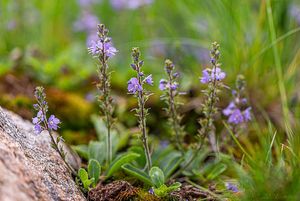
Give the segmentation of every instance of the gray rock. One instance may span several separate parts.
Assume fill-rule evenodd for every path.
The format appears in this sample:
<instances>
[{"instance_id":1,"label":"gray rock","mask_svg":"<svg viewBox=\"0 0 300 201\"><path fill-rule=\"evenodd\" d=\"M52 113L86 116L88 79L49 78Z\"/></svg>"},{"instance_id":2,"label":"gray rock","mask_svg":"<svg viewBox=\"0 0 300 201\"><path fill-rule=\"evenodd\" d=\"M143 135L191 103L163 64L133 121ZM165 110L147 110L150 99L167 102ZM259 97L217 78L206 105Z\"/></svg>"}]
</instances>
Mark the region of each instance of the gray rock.
<instances>
[{"instance_id":1,"label":"gray rock","mask_svg":"<svg viewBox=\"0 0 300 201\"><path fill-rule=\"evenodd\" d=\"M35 201L50 200L57 201L64 200L77 201L86 200L74 181L58 154L50 147L50 137L46 131L38 135L34 134L33 125L29 122L12 113L5 110L0 107L0 194L0 201ZM67 159L72 166L76 169L80 166L80 158L75 154L66 146L64 146L67 153Z\"/></svg>"}]
</instances>

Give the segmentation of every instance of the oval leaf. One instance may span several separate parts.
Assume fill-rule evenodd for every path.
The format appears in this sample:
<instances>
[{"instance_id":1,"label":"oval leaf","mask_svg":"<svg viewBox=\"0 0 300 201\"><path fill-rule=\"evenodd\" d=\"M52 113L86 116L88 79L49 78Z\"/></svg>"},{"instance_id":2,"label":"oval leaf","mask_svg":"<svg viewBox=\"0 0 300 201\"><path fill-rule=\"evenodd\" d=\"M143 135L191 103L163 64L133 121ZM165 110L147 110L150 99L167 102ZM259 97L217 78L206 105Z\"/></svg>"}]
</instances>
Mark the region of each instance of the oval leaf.
<instances>
[{"instance_id":1,"label":"oval leaf","mask_svg":"<svg viewBox=\"0 0 300 201\"><path fill-rule=\"evenodd\" d=\"M122 169L128 174L138 179L148 185L152 186L153 184L148 174L147 174L143 171L129 164L126 164L122 166Z\"/></svg>"},{"instance_id":2,"label":"oval leaf","mask_svg":"<svg viewBox=\"0 0 300 201\"><path fill-rule=\"evenodd\" d=\"M89 143L88 152L90 161L92 159L98 160L97 161L100 163L98 164L102 164L106 157L106 147L104 142L100 142L92 141Z\"/></svg>"},{"instance_id":3,"label":"oval leaf","mask_svg":"<svg viewBox=\"0 0 300 201\"><path fill-rule=\"evenodd\" d=\"M98 161L94 159L92 159L89 161L88 168L88 174L90 178L94 178L94 181L93 186L95 187L99 180L100 175L101 171L101 167Z\"/></svg>"},{"instance_id":4,"label":"oval leaf","mask_svg":"<svg viewBox=\"0 0 300 201\"><path fill-rule=\"evenodd\" d=\"M132 153L128 152L130 153L126 153L120 156L113 161L109 168L107 172L107 178L109 178L111 176L117 171L121 168L121 166L134 160L140 156L140 155L136 153Z\"/></svg>"},{"instance_id":5,"label":"oval leaf","mask_svg":"<svg viewBox=\"0 0 300 201\"><path fill-rule=\"evenodd\" d=\"M162 170L160 168L156 167L152 167L149 173L149 175L155 187L158 188L164 184L165 182L164 174Z\"/></svg>"}]
</instances>

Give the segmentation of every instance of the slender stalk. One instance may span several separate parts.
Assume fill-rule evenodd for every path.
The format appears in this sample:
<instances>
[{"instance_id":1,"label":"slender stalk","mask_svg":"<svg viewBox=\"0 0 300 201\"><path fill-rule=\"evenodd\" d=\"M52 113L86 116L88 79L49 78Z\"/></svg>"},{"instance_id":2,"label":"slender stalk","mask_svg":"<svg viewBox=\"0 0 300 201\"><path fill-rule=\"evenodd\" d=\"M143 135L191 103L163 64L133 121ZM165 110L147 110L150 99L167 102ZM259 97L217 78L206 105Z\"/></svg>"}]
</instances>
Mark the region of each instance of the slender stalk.
<instances>
[{"instance_id":1,"label":"slender stalk","mask_svg":"<svg viewBox=\"0 0 300 201\"><path fill-rule=\"evenodd\" d=\"M111 130L113 122L113 116L112 118L114 108L112 102L113 100L110 93L110 73L108 70L109 66L108 65L108 60L116 54L117 50L113 46L111 40L108 36L108 31L103 24L98 25L98 40L94 41L88 49L90 54L94 57L98 59L99 64L98 69L98 76L99 82L97 85L99 92L99 104L101 115L103 115L107 130L106 151L107 154L106 159L107 165L110 165L112 158L112 147Z\"/></svg>"},{"instance_id":2,"label":"slender stalk","mask_svg":"<svg viewBox=\"0 0 300 201\"><path fill-rule=\"evenodd\" d=\"M66 160L66 154L64 151L62 146L59 146L59 142L61 141L61 138L59 137L55 140L52 134L53 130L57 130L60 120L58 119L53 115L50 116L49 119L47 117L48 105L46 101L46 95L44 92L44 88L42 87L36 87L34 96L36 97L37 103L38 104L34 104L34 109L38 111L36 117L34 117L32 121L35 126L35 130L39 135L42 131L47 130L49 135L51 139L51 144L53 149L55 149L65 164L70 173L77 177L79 177L78 176L75 170L70 166Z\"/></svg>"},{"instance_id":3,"label":"slender stalk","mask_svg":"<svg viewBox=\"0 0 300 201\"><path fill-rule=\"evenodd\" d=\"M111 116L112 116L110 107L110 95L109 84L110 86L109 79L107 73L108 66L107 65L107 60L105 54L105 50L104 43L102 43L102 48L101 53L99 57L99 60L101 65L99 70L100 74L98 76L102 86L100 90L102 90L104 101L103 99L104 105L103 111L106 119L105 124L106 122L107 133L107 137L106 141L107 145L107 162L109 166L112 160L111 132Z\"/></svg>"},{"instance_id":4,"label":"slender stalk","mask_svg":"<svg viewBox=\"0 0 300 201\"><path fill-rule=\"evenodd\" d=\"M174 73L175 66L171 60L167 59L166 61L165 59L165 71L167 75L167 80L163 79L160 80L160 90L164 91L165 92L163 96L161 96L161 99L165 102L167 106L166 110L167 110L168 119L174 135L175 139L175 143L178 150L181 151L181 152L183 156L184 152L182 144L183 129L180 125L181 118L177 111L178 107L178 103L176 102L176 98L179 94L178 89L179 85L177 82L177 78L179 77L179 73L178 72Z\"/></svg>"},{"instance_id":5,"label":"slender stalk","mask_svg":"<svg viewBox=\"0 0 300 201\"><path fill-rule=\"evenodd\" d=\"M169 109L171 114L172 122L173 131L174 131L176 139L175 138L176 144L178 149L183 153L183 149L181 143L180 133L181 127L180 129L179 122L177 112L175 104L175 99L173 91L171 87L169 87L169 101L170 107ZM173 83L173 79L171 74L172 73L168 74L169 79L169 83Z\"/></svg>"},{"instance_id":6,"label":"slender stalk","mask_svg":"<svg viewBox=\"0 0 300 201\"><path fill-rule=\"evenodd\" d=\"M215 104L218 99L217 95L217 91L219 86L219 82L222 78L217 79L217 67L218 69L219 65L217 62L218 59L220 54L218 48L219 50L219 46L217 43L213 43L213 49L211 52L212 60L211 58L212 68L212 73L211 71L209 86L207 94L208 97L205 104L205 110L204 115L205 113L205 119L204 123L200 122L202 126L201 130L199 131L200 133L200 142L199 142L197 147L192 156L180 169L175 172L171 178L174 178L178 176L191 165L194 160L197 156L200 150L202 149L205 139L210 132L213 126L213 116L216 112L215 108Z\"/></svg>"},{"instance_id":7,"label":"slender stalk","mask_svg":"<svg viewBox=\"0 0 300 201\"><path fill-rule=\"evenodd\" d=\"M145 105L145 101L144 92L143 90L138 92L138 96L139 114L140 112L139 117L140 126L142 133L142 142L144 147L147 163L147 169L149 172L152 166L151 156L148 144L148 140L146 128L146 118ZM138 81L141 87L143 85L142 81L142 77L140 76L141 72L139 64L137 62L137 73Z\"/></svg>"}]
</instances>

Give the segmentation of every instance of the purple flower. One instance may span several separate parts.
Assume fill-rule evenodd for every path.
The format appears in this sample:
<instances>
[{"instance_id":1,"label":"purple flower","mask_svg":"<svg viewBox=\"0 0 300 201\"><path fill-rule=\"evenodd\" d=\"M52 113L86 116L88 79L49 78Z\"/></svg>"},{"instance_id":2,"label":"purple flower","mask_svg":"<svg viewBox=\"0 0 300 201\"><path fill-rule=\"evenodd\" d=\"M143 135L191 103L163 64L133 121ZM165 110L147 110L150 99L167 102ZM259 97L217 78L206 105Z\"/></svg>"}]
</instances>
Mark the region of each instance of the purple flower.
<instances>
[{"instance_id":1,"label":"purple flower","mask_svg":"<svg viewBox=\"0 0 300 201\"><path fill-rule=\"evenodd\" d=\"M235 193L239 192L238 187L235 185L231 183L227 182L226 181L225 185L227 189L228 190L229 190Z\"/></svg>"},{"instance_id":2,"label":"purple flower","mask_svg":"<svg viewBox=\"0 0 300 201\"><path fill-rule=\"evenodd\" d=\"M247 122L251 120L251 107L246 108L244 111L241 111L236 105L233 101L223 110L223 113L224 115L229 117L228 120L229 123L238 124L245 122ZM241 99L244 100L241 102L245 102L245 100Z\"/></svg>"},{"instance_id":3,"label":"purple flower","mask_svg":"<svg viewBox=\"0 0 300 201\"><path fill-rule=\"evenodd\" d=\"M201 83L206 84L211 81L209 80L211 79L209 73L207 69L206 69L202 71L203 76L200 78Z\"/></svg>"},{"instance_id":4,"label":"purple flower","mask_svg":"<svg viewBox=\"0 0 300 201\"><path fill-rule=\"evenodd\" d=\"M226 76L226 73L221 70L220 68L216 67L217 68L213 68L211 72L211 78L214 79L218 80L219 81L223 80Z\"/></svg>"},{"instance_id":5,"label":"purple flower","mask_svg":"<svg viewBox=\"0 0 300 201\"><path fill-rule=\"evenodd\" d=\"M51 115L48 120L48 127L53 130L57 130L58 126L58 124L62 123L60 121L60 120L53 115Z\"/></svg>"},{"instance_id":6,"label":"purple flower","mask_svg":"<svg viewBox=\"0 0 300 201\"><path fill-rule=\"evenodd\" d=\"M165 79L161 79L159 85L159 89L162 91L166 89L167 81Z\"/></svg>"},{"instance_id":7,"label":"purple flower","mask_svg":"<svg viewBox=\"0 0 300 201\"><path fill-rule=\"evenodd\" d=\"M134 94L138 91L140 91L138 92L142 91L142 87L139 83L138 79L134 77L135 78L131 78L128 82L128 92Z\"/></svg>"},{"instance_id":8,"label":"purple flower","mask_svg":"<svg viewBox=\"0 0 300 201\"><path fill-rule=\"evenodd\" d=\"M43 121L44 119L44 115L42 111L40 109L38 113L37 114L37 118L40 120L38 121Z\"/></svg>"},{"instance_id":9,"label":"purple flower","mask_svg":"<svg viewBox=\"0 0 300 201\"><path fill-rule=\"evenodd\" d=\"M179 86L179 84L175 82L170 85L171 90L175 91Z\"/></svg>"},{"instance_id":10,"label":"purple flower","mask_svg":"<svg viewBox=\"0 0 300 201\"><path fill-rule=\"evenodd\" d=\"M177 72L173 74L174 79L175 78L177 78L181 75Z\"/></svg>"},{"instance_id":11,"label":"purple flower","mask_svg":"<svg viewBox=\"0 0 300 201\"><path fill-rule=\"evenodd\" d=\"M150 75L146 77L145 80L145 81L147 84L152 86L153 84L153 82L152 75Z\"/></svg>"},{"instance_id":12,"label":"purple flower","mask_svg":"<svg viewBox=\"0 0 300 201\"><path fill-rule=\"evenodd\" d=\"M148 192L150 193L148 194L154 195L154 191L153 188L150 188Z\"/></svg>"},{"instance_id":13,"label":"purple flower","mask_svg":"<svg viewBox=\"0 0 300 201\"><path fill-rule=\"evenodd\" d=\"M114 56L117 52L116 48L112 46L111 42L105 42L103 46L103 43L99 40L97 41L91 41L90 46L88 49L90 54L92 54L94 56L98 56L101 52L103 49L104 47L104 52L106 55L106 56L110 57Z\"/></svg>"},{"instance_id":14,"label":"purple flower","mask_svg":"<svg viewBox=\"0 0 300 201\"><path fill-rule=\"evenodd\" d=\"M228 122L231 123L235 124L239 124L244 122L244 117L242 113L239 109L235 109L230 115L228 119Z\"/></svg>"},{"instance_id":15,"label":"purple flower","mask_svg":"<svg viewBox=\"0 0 300 201\"><path fill-rule=\"evenodd\" d=\"M36 110L39 110L39 105L37 104L33 104L33 108Z\"/></svg>"},{"instance_id":16,"label":"purple flower","mask_svg":"<svg viewBox=\"0 0 300 201\"><path fill-rule=\"evenodd\" d=\"M215 79L215 80L219 81L223 80L226 76L226 73L221 70L221 69L217 67L215 68L214 68L210 70L211 69L206 69L202 71L203 76L200 79L201 83L206 84Z\"/></svg>"},{"instance_id":17,"label":"purple flower","mask_svg":"<svg viewBox=\"0 0 300 201\"><path fill-rule=\"evenodd\" d=\"M245 121L250 121L251 119L251 114L250 110L251 112L251 107L249 107L245 110L244 111L243 113Z\"/></svg>"},{"instance_id":18,"label":"purple flower","mask_svg":"<svg viewBox=\"0 0 300 201\"><path fill-rule=\"evenodd\" d=\"M235 102L229 102L231 103L227 106L228 107L224 109L223 112L224 115L227 116L231 115L233 111L236 107L234 103Z\"/></svg>"},{"instance_id":19,"label":"purple flower","mask_svg":"<svg viewBox=\"0 0 300 201\"><path fill-rule=\"evenodd\" d=\"M40 134L44 129L43 128L40 124L36 124L35 123L34 128L36 134Z\"/></svg>"},{"instance_id":20,"label":"purple flower","mask_svg":"<svg viewBox=\"0 0 300 201\"><path fill-rule=\"evenodd\" d=\"M38 124L39 122L39 118L38 117L34 117L33 119L32 117L32 123L34 124Z\"/></svg>"}]
</instances>

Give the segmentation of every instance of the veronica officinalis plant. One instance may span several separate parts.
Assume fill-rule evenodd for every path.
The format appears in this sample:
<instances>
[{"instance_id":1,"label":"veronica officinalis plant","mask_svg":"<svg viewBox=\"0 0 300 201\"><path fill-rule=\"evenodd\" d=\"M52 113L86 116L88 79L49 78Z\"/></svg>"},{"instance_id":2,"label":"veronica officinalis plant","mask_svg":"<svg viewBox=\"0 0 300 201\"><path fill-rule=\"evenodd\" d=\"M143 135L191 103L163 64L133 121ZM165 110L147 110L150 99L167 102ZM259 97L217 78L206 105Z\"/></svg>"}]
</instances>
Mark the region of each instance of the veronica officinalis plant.
<instances>
[{"instance_id":1,"label":"veronica officinalis plant","mask_svg":"<svg viewBox=\"0 0 300 201\"><path fill-rule=\"evenodd\" d=\"M172 128L176 143L177 149L183 152L183 148L182 146L183 140L182 140L184 133L183 127L180 124L182 118L179 113L178 111L179 105L180 103L176 100L178 96L180 94L178 90L179 84L178 82L179 74L178 72L174 72L175 68L174 63L170 60L166 60L165 63L165 71L167 75L167 79L161 79L159 85L159 89L163 91L164 93L161 97L162 100L167 104L167 108L163 108L166 110L169 120L169 122Z\"/></svg>"},{"instance_id":2,"label":"veronica officinalis plant","mask_svg":"<svg viewBox=\"0 0 300 201\"><path fill-rule=\"evenodd\" d=\"M141 138L143 145L146 157L147 163L147 170L150 171L152 165L150 152L148 143L148 139L146 127L146 117L148 113L148 109L146 107L145 109L145 104L151 94L150 93L150 92L145 89L144 88L144 84L151 85L153 85L152 75L147 76L143 73L142 68L144 62L140 59L140 52L138 48L133 48L132 51L132 56L133 62L131 66L136 73L136 77L132 77L128 82L128 92L136 97L138 101L138 106L135 110L136 112L136 116L138 117L140 132L141 130Z\"/></svg>"},{"instance_id":3,"label":"veronica officinalis plant","mask_svg":"<svg viewBox=\"0 0 300 201\"><path fill-rule=\"evenodd\" d=\"M40 133L45 130L49 132L48 133L51 139L51 145L57 152L64 162L69 171L74 175L77 176L77 174L74 169L70 166L66 160L66 154L64 150L62 145L59 142L63 140L61 136L59 136L55 139L54 134L53 136L53 131L55 131L59 128L60 120L53 115L47 116L48 108L48 104L46 101L46 95L43 87L36 87L34 94L35 97L37 101L37 103L33 105L34 109L37 111L37 115L32 120L33 125L34 123L34 129L36 133L37 134L41 134Z\"/></svg>"},{"instance_id":4,"label":"veronica officinalis plant","mask_svg":"<svg viewBox=\"0 0 300 201\"><path fill-rule=\"evenodd\" d=\"M206 85L206 89L203 90L203 92L206 97L204 104L202 105L203 109L204 118L199 120L199 123L201 127L199 130L199 142L192 156L173 176L173 178L177 176L184 170L189 167L189 166L197 156L198 153L201 149L204 143L205 138L215 130L213 122L214 122L214 117L218 111L216 104L219 100L218 96L220 89L224 86L222 80L226 77L226 73L221 70L219 61L220 55L219 45L216 41L212 43L212 48L210 52L211 58L210 63L211 61L211 68L207 68L202 71L202 77L200 78L200 82Z\"/></svg>"},{"instance_id":5,"label":"veronica officinalis plant","mask_svg":"<svg viewBox=\"0 0 300 201\"><path fill-rule=\"evenodd\" d=\"M111 133L111 129L113 122L113 118L112 116L114 108L113 105L113 100L110 93L110 76L111 74L108 69L109 68L108 64L108 60L115 55L117 51L115 47L113 47L111 40L108 36L108 31L103 24L98 25L98 39L95 41L91 41L91 45L88 49L89 53L94 57L97 58L99 63L98 68L98 74L99 82L97 86L99 93L98 97L100 110L101 114L104 116L104 120L106 124L107 130L107 160L108 166L112 159L112 150Z\"/></svg>"}]
</instances>

